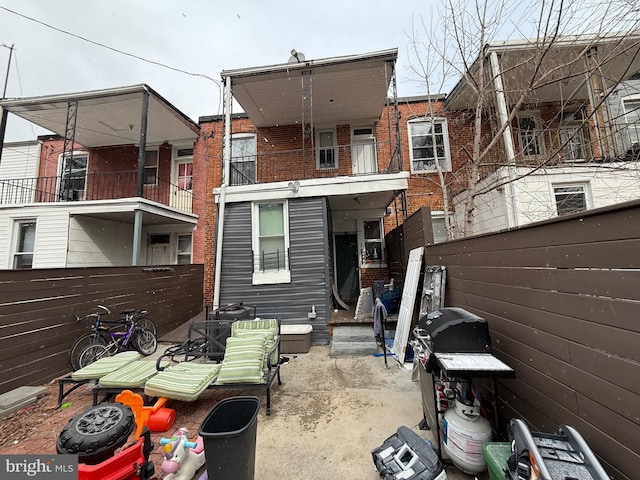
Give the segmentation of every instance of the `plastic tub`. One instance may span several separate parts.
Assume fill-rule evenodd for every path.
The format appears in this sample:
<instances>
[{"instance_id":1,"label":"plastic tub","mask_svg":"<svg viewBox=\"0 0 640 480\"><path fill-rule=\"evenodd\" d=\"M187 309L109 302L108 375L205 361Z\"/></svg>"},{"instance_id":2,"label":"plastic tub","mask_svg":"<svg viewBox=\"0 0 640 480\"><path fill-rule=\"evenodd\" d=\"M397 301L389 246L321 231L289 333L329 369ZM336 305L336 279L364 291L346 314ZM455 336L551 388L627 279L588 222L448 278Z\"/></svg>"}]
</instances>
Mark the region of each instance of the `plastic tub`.
<instances>
[{"instance_id":1,"label":"plastic tub","mask_svg":"<svg viewBox=\"0 0 640 480\"><path fill-rule=\"evenodd\" d=\"M507 460L511 453L511 447L509 442L490 442L483 445L483 456L487 463L489 475L489 480L506 480L505 470L507 466Z\"/></svg>"},{"instance_id":2,"label":"plastic tub","mask_svg":"<svg viewBox=\"0 0 640 480\"><path fill-rule=\"evenodd\" d=\"M258 397L228 397L215 405L201 424L198 434L203 438L208 476L208 480L254 480L257 423L257 417L260 406L260 401Z\"/></svg>"}]
</instances>

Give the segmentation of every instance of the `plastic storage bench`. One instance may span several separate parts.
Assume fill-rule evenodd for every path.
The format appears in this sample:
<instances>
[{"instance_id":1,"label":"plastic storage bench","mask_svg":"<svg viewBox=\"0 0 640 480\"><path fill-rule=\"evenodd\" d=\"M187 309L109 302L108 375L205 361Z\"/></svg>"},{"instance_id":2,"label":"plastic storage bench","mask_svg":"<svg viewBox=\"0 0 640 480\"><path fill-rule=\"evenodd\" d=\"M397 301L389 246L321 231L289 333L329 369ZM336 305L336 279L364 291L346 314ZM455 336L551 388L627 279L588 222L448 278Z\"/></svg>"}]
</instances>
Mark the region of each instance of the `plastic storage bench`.
<instances>
[{"instance_id":1,"label":"plastic storage bench","mask_svg":"<svg viewBox=\"0 0 640 480\"><path fill-rule=\"evenodd\" d=\"M297 324L291 325L281 325L281 339L280 352L284 354L308 353L311 345L311 333L313 329L311 325Z\"/></svg>"}]
</instances>

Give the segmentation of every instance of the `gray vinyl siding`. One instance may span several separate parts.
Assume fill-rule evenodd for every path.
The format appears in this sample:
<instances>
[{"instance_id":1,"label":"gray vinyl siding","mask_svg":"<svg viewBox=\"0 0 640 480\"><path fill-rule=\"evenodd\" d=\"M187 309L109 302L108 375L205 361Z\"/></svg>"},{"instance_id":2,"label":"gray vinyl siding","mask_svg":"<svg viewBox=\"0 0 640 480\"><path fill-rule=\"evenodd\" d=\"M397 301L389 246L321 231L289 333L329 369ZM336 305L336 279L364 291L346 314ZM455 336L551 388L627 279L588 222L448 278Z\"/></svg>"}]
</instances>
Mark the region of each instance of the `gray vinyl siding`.
<instances>
[{"instance_id":1,"label":"gray vinyl siding","mask_svg":"<svg viewBox=\"0 0 640 480\"><path fill-rule=\"evenodd\" d=\"M634 130L630 133L627 126L623 102L625 98L631 96L637 99L640 95L640 80L631 80L622 83L612 93L609 100L609 106L612 119L616 127L616 139L621 155L625 155L626 151L636 139L637 132Z\"/></svg>"},{"instance_id":2,"label":"gray vinyl siding","mask_svg":"<svg viewBox=\"0 0 640 480\"><path fill-rule=\"evenodd\" d=\"M226 206L223 243L220 300L221 305L242 301L246 305L255 305L259 316L280 318L283 324L309 324L313 326L312 343L317 344L327 344L329 340L329 332L326 323L329 311L331 290L328 258L328 237L326 200L320 197L288 201L289 217L291 283L268 285L252 285L251 203L232 203ZM317 317L313 321L307 317L313 304L316 309Z\"/></svg>"}]
</instances>

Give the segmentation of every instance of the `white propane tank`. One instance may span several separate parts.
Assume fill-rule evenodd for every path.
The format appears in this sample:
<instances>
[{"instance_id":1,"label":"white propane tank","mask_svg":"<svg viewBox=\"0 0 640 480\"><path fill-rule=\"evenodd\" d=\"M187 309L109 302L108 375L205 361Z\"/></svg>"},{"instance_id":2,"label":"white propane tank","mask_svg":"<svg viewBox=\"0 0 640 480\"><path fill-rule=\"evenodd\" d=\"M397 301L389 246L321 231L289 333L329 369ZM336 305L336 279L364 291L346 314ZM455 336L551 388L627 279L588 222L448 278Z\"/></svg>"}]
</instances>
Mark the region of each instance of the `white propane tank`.
<instances>
[{"instance_id":1,"label":"white propane tank","mask_svg":"<svg viewBox=\"0 0 640 480\"><path fill-rule=\"evenodd\" d=\"M472 407L456 399L453 407L448 409L444 414L443 429L443 449L455 466L465 473L473 475L483 472L487 466L482 454L482 447L484 443L491 441L492 435L490 423L480 415L480 403L475 399Z\"/></svg>"}]
</instances>

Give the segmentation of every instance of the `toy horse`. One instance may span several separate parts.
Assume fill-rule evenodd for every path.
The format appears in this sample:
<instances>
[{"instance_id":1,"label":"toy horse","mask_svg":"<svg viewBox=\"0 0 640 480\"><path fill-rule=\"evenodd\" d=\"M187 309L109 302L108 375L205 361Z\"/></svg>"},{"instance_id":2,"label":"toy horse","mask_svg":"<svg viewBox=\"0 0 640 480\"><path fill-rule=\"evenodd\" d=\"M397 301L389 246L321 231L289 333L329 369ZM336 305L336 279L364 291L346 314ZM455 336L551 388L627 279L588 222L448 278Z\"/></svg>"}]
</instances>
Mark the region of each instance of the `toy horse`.
<instances>
[{"instance_id":1,"label":"toy horse","mask_svg":"<svg viewBox=\"0 0 640 480\"><path fill-rule=\"evenodd\" d=\"M164 445L164 454L165 458L162 463L161 470L165 475L164 480L191 480L199 469L205 462L205 458L204 445L202 437L198 436L195 442L189 441L188 432L185 428L179 428L170 439L162 438L159 440L160 445Z\"/></svg>"}]
</instances>

